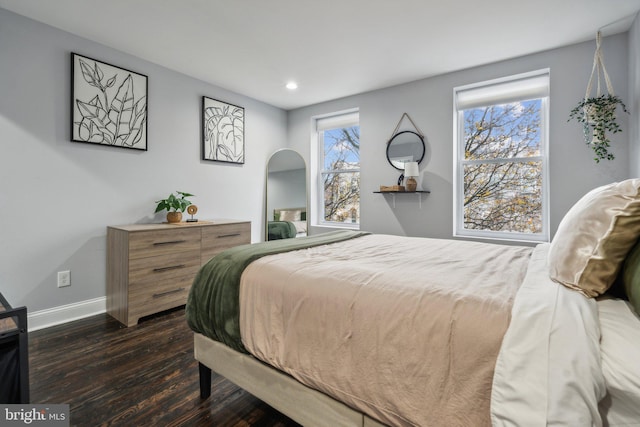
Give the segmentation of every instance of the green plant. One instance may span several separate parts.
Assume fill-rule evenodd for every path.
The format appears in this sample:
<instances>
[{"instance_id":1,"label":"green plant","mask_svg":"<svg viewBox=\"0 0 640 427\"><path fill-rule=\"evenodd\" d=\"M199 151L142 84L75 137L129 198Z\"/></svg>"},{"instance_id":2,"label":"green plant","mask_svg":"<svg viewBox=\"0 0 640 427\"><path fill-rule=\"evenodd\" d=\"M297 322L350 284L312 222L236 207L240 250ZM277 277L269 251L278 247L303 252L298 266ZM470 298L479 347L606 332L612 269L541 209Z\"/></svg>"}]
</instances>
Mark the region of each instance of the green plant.
<instances>
[{"instance_id":1,"label":"green plant","mask_svg":"<svg viewBox=\"0 0 640 427\"><path fill-rule=\"evenodd\" d=\"M196 197L192 194L184 192L176 191L175 194L170 194L168 198L156 201L157 205L155 213L162 211L162 210L181 212L185 211L187 207L193 203L186 198L189 197Z\"/></svg>"},{"instance_id":2,"label":"green plant","mask_svg":"<svg viewBox=\"0 0 640 427\"><path fill-rule=\"evenodd\" d=\"M610 141L606 135L606 131L614 134L622 131L616 120L616 109L619 104L624 112L629 113L625 105L619 97L609 94L583 99L576 107L571 110L568 122L573 119L583 124L585 143L593 149L596 155L594 159L598 163L601 159L614 160L614 155L608 151L610 145Z\"/></svg>"}]
</instances>

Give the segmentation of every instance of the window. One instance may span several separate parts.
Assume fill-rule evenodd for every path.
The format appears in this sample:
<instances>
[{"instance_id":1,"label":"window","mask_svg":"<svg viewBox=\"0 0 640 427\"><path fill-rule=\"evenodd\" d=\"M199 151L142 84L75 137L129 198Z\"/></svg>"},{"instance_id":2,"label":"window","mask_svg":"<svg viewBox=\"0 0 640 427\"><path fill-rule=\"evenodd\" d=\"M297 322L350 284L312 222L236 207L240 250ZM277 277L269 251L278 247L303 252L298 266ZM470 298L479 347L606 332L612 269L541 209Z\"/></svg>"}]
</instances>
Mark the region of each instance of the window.
<instances>
[{"instance_id":1,"label":"window","mask_svg":"<svg viewBox=\"0 0 640 427\"><path fill-rule=\"evenodd\" d=\"M455 190L454 205L454 235L528 241L549 241L548 218L547 157L549 70L534 72L457 88L454 89Z\"/></svg>"},{"instance_id":2,"label":"window","mask_svg":"<svg viewBox=\"0 0 640 427\"><path fill-rule=\"evenodd\" d=\"M319 225L338 226L345 226L351 228L359 228L360 216L360 158L359 151L360 139L359 114L355 111L348 112L315 119L316 129L318 182L314 198L317 204L315 211L319 213Z\"/></svg>"}]
</instances>

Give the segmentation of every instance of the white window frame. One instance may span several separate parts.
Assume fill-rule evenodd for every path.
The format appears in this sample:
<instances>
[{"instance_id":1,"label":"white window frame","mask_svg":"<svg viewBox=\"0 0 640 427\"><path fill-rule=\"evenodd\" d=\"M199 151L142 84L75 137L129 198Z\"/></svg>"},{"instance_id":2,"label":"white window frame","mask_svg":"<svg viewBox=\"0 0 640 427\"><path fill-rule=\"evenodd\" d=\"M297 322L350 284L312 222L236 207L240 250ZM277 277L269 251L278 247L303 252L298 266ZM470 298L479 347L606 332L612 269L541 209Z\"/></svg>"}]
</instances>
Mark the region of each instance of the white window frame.
<instances>
[{"instance_id":1,"label":"white window frame","mask_svg":"<svg viewBox=\"0 0 640 427\"><path fill-rule=\"evenodd\" d=\"M549 113L550 69L543 69L530 72L458 87L454 87L453 124L454 143L453 158L454 165L453 235L457 237L463 237L524 242L548 242L550 234L549 229L549 148ZM478 161L468 161L464 159L464 110L477 107L503 104L511 102L531 100L532 99L541 99L541 117L540 128L541 136L540 156L535 157L508 159L514 161L542 161L542 188L541 192L542 216L542 231L536 234L530 233L464 229L464 165ZM487 160L480 163L487 163L493 160Z\"/></svg>"},{"instance_id":2,"label":"white window frame","mask_svg":"<svg viewBox=\"0 0 640 427\"><path fill-rule=\"evenodd\" d=\"M328 114L315 116L311 118L312 135L311 138L311 175L316 178L312 180L311 191L311 210L314 214L312 217L312 224L319 227L342 228L360 230L360 223L335 222L324 220L324 183L323 178L324 168L324 148L322 132L326 129L330 129L359 125L359 109L354 108ZM360 172L360 168L355 169L331 171L334 172Z\"/></svg>"}]
</instances>

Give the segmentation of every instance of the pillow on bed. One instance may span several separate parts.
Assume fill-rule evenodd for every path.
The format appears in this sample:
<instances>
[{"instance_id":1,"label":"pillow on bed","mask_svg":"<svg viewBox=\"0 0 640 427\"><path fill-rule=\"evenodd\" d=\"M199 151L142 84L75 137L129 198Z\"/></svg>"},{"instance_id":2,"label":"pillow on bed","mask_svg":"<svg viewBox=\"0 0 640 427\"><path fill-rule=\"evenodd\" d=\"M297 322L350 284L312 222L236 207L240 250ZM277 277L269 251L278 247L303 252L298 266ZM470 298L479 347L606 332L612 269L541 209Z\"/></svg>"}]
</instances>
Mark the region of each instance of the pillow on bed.
<instances>
[{"instance_id":1,"label":"pillow on bed","mask_svg":"<svg viewBox=\"0 0 640 427\"><path fill-rule=\"evenodd\" d=\"M301 211L299 210L283 210L281 211L280 212L280 221L300 221L301 219Z\"/></svg>"},{"instance_id":2,"label":"pillow on bed","mask_svg":"<svg viewBox=\"0 0 640 427\"><path fill-rule=\"evenodd\" d=\"M635 245L630 252L624 262L621 275L624 292L629 301L637 313L640 314L640 241L635 244Z\"/></svg>"},{"instance_id":3,"label":"pillow on bed","mask_svg":"<svg viewBox=\"0 0 640 427\"><path fill-rule=\"evenodd\" d=\"M595 297L605 292L613 283L625 258L640 234L640 179L632 179L596 188L585 195L570 209L561 222L549 249L549 271L551 279L573 289L577 290L590 297Z\"/></svg>"}]
</instances>

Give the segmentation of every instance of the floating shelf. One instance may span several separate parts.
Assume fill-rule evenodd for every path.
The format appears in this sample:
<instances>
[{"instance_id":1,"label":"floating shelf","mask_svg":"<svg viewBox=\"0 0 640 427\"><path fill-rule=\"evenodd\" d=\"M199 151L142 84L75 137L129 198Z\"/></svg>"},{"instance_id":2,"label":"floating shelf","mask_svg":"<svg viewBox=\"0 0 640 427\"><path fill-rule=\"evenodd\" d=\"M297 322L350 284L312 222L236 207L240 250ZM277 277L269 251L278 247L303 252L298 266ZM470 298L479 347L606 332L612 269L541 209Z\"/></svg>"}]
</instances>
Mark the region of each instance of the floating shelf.
<instances>
[{"instance_id":1,"label":"floating shelf","mask_svg":"<svg viewBox=\"0 0 640 427\"><path fill-rule=\"evenodd\" d=\"M421 209L422 194L428 194L431 192L427 190L419 190L417 191L383 191L385 192L379 191L375 191L372 193L379 194L384 194L384 195L388 194L392 196L393 198L393 208L395 208L395 199L397 194L415 194L418 196L419 202L419 208Z\"/></svg>"}]
</instances>

